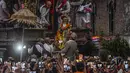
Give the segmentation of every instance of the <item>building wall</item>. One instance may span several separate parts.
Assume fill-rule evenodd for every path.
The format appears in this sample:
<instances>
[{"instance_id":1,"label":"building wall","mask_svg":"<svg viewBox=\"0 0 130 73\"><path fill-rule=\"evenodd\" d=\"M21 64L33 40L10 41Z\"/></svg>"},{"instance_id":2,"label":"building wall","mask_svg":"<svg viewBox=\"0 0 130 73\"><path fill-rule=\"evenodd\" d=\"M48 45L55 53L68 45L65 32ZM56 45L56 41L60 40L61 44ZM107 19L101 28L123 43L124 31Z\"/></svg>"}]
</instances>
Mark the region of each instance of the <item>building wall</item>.
<instances>
[{"instance_id":1,"label":"building wall","mask_svg":"<svg viewBox=\"0 0 130 73\"><path fill-rule=\"evenodd\" d=\"M108 18L107 5L107 1L105 0L96 0L95 4L96 2L96 10L97 8L96 14L97 12L96 17L96 18L95 22L96 20L95 24L95 28L96 34L100 34L100 31L104 31L105 34L108 34Z\"/></svg>"},{"instance_id":2,"label":"building wall","mask_svg":"<svg viewBox=\"0 0 130 73\"><path fill-rule=\"evenodd\" d=\"M117 0L117 1L116 5L117 3L116 7L115 20L115 31L114 31L116 34L119 33L123 35L126 33L124 33L125 31L125 19L124 14L125 10L124 5L125 3L124 2L125 0ZM127 0L125 1L129 1L130 2L129 0Z\"/></svg>"},{"instance_id":3,"label":"building wall","mask_svg":"<svg viewBox=\"0 0 130 73\"><path fill-rule=\"evenodd\" d=\"M129 33L130 31L130 1L128 0L123 0L124 2L124 17L125 29L125 33Z\"/></svg>"},{"instance_id":4,"label":"building wall","mask_svg":"<svg viewBox=\"0 0 130 73\"><path fill-rule=\"evenodd\" d=\"M127 28L130 26L130 0L116 0L116 9L114 19L114 35L120 33L118 34L122 34L124 35L127 31L128 33L130 29ZM109 13L107 9L107 4L109 0L96 0L97 8L96 22L95 26L96 34L100 34L100 31L103 31L105 35L109 35Z\"/></svg>"}]
</instances>

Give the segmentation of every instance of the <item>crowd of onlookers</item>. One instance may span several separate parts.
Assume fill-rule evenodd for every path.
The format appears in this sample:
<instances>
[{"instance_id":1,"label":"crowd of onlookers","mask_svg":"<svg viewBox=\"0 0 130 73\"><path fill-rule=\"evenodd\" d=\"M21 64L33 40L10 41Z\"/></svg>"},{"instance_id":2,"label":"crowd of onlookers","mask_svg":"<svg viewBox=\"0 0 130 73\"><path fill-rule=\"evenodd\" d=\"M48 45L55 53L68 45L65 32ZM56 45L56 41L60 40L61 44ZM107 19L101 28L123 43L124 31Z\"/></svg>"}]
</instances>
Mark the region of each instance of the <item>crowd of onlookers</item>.
<instances>
[{"instance_id":1,"label":"crowd of onlookers","mask_svg":"<svg viewBox=\"0 0 130 73\"><path fill-rule=\"evenodd\" d=\"M52 57L41 57L40 59L36 59L34 56L30 58L31 59L26 61L20 62L15 62L15 60L13 59L8 59L10 60L3 62L5 63L1 63L0 68L1 73L124 73L128 71L129 70L129 66L128 61L124 61L122 58L118 57L112 58L105 62L100 61L100 59L97 55L97 57L91 57L87 56L83 58L82 54L81 56L80 54L79 56L74 59L76 60L71 61L67 58L64 57L60 55L59 56L51 58Z\"/></svg>"}]
</instances>

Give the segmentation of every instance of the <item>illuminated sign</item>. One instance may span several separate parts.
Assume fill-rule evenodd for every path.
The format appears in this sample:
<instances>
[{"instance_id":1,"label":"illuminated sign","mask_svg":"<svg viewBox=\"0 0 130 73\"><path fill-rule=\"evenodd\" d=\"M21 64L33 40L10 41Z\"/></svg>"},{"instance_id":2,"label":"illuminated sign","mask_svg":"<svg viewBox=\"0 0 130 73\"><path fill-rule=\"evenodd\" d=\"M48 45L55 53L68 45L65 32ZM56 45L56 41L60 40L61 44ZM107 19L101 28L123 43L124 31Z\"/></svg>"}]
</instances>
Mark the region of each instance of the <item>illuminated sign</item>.
<instances>
[{"instance_id":1,"label":"illuminated sign","mask_svg":"<svg viewBox=\"0 0 130 73\"><path fill-rule=\"evenodd\" d=\"M92 37L92 40L96 47L99 48L100 46L100 37L99 36L96 36Z\"/></svg>"},{"instance_id":2,"label":"illuminated sign","mask_svg":"<svg viewBox=\"0 0 130 73\"><path fill-rule=\"evenodd\" d=\"M94 36L93 38L92 36L92 41L99 41L100 37L98 36Z\"/></svg>"}]
</instances>

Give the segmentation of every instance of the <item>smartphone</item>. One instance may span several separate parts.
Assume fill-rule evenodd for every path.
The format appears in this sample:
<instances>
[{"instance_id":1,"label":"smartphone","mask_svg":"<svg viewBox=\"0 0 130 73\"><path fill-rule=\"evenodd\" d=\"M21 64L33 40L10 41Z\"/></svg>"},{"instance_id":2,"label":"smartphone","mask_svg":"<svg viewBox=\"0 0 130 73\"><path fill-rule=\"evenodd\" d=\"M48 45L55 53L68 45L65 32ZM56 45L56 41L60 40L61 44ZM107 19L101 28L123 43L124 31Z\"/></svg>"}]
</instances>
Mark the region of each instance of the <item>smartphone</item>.
<instances>
[{"instance_id":1,"label":"smartphone","mask_svg":"<svg viewBox=\"0 0 130 73\"><path fill-rule=\"evenodd\" d=\"M110 65L108 65L107 67L109 70L110 66Z\"/></svg>"},{"instance_id":2,"label":"smartphone","mask_svg":"<svg viewBox=\"0 0 130 73\"><path fill-rule=\"evenodd\" d=\"M40 62L38 63L39 67L40 68L44 68L44 62Z\"/></svg>"},{"instance_id":3,"label":"smartphone","mask_svg":"<svg viewBox=\"0 0 130 73\"><path fill-rule=\"evenodd\" d=\"M91 64L88 62L87 65L88 66Z\"/></svg>"},{"instance_id":4,"label":"smartphone","mask_svg":"<svg viewBox=\"0 0 130 73\"><path fill-rule=\"evenodd\" d=\"M44 58L46 59L47 58L47 54L44 54Z\"/></svg>"},{"instance_id":5,"label":"smartphone","mask_svg":"<svg viewBox=\"0 0 130 73\"><path fill-rule=\"evenodd\" d=\"M21 63L22 70L23 69L25 68L25 63Z\"/></svg>"},{"instance_id":6,"label":"smartphone","mask_svg":"<svg viewBox=\"0 0 130 73\"><path fill-rule=\"evenodd\" d=\"M56 56L54 54L53 59L56 59Z\"/></svg>"},{"instance_id":7,"label":"smartphone","mask_svg":"<svg viewBox=\"0 0 130 73\"><path fill-rule=\"evenodd\" d=\"M56 66L56 62L53 62L53 67L56 68L57 64Z\"/></svg>"},{"instance_id":8,"label":"smartphone","mask_svg":"<svg viewBox=\"0 0 130 73\"><path fill-rule=\"evenodd\" d=\"M128 69L128 64L125 64L125 69Z\"/></svg>"},{"instance_id":9,"label":"smartphone","mask_svg":"<svg viewBox=\"0 0 130 73\"><path fill-rule=\"evenodd\" d=\"M101 69L102 65L103 64L98 64L98 68L99 66Z\"/></svg>"},{"instance_id":10,"label":"smartphone","mask_svg":"<svg viewBox=\"0 0 130 73\"><path fill-rule=\"evenodd\" d=\"M45 66L45 62L42 62L42 65L41 65L43 69Z\"/></svg>"},{"instance_id":11,"label":"smartphone","mask_svg":"<svg viewBox=\"0 0 130 73\"><path fill-rule=\"evenodd\" d=\"M93 68L96 68L96 65L93 65Z\"/></svg>"},{"instance_id":12,"label":"smartphone","mask_svg":"<svg viewBox=\"0 0 130 73\"><path fill-rule=\"evenodd\" d=\"M16 69L16 67L14 66L12 68L14 72Z\"/></svg>"},{"instance_id":13,"label":"smartphone","mask_svg":"<svg viewBox=\"0 0 130 73\"><path fill-rule=\"evenodd\" d=\"M64 71L67 71L67 65L64 65Z\"/></svg>"},{"instance_id":14,"label":"smartphone","mask_svg":"<svg viewBox=\"0 0 130 73\"><path fill-rule=\"evenodd\" d=\"M43 67L42 66L42 62L37 63L39 64L39 68Z\"/></svg>"},{"instance_id":15,"label":"smartphone","mask_svg":"<svg viewBox=\"0 0 130 73\"><path fill-rule=\"evenodd\" d=\"M64 65L64 71L69 71L70 70L70 66L68 65Z\"/></svg>"},{"instance_id":16,"label":"smartphone","mask_svg":"<svg viewBox=\"0 0 130 73\"><path fill-rule=\"evenodd\" d=\"M67 69L69 72L71 68L68 64Z\"/></svg>"}]
</instances>

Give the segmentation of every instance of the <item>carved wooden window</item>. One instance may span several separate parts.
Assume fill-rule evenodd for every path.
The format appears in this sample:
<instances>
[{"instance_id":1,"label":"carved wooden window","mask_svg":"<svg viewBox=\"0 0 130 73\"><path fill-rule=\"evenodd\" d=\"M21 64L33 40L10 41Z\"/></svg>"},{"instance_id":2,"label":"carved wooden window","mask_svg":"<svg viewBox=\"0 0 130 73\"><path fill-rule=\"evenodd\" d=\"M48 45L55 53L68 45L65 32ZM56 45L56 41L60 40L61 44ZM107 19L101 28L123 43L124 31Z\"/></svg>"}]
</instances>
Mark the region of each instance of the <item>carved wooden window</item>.
<instances>
[{"instance_id":1,"label":"carved wooden window","mask_svg":"<svg viewBox=\"0 0 130 73\"><path fill-rule=\"evenodd\" d=\"M93 1L92 4L92 10L93 8L92 12L93 11L91 15L91 21L93 32L94 35L95 33L95 26L96 22L95 24L96 17L95 19L97 10L96 6L96 2Z\"/></svg>"},{"instance_id":2,"label":"carved wooden window","mask_svg":"<svg viewBox=\"0 0 130 73\"><path fill-rule=\"evenodd\" d=\"M109 17L109 34L113 34L114 32L114 16L116 8L116 0L111 0L108 4Z\"/></svg>"}]
</instances>

